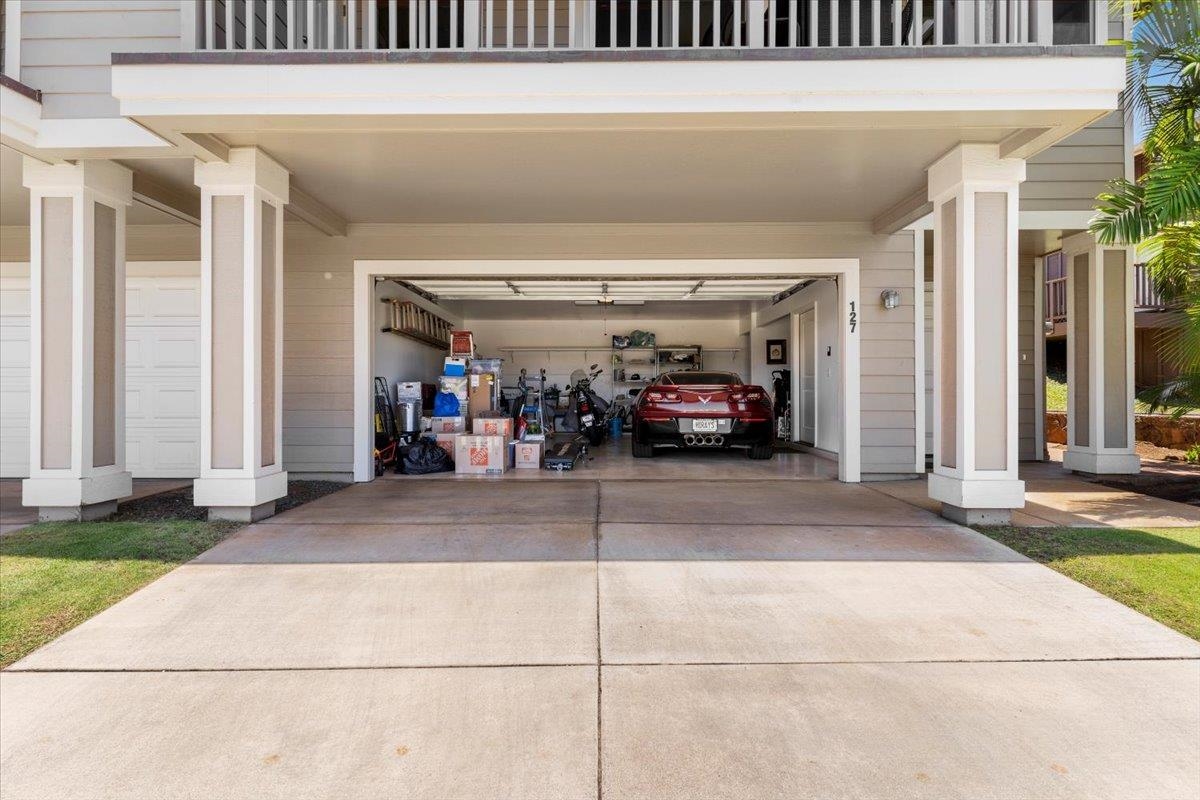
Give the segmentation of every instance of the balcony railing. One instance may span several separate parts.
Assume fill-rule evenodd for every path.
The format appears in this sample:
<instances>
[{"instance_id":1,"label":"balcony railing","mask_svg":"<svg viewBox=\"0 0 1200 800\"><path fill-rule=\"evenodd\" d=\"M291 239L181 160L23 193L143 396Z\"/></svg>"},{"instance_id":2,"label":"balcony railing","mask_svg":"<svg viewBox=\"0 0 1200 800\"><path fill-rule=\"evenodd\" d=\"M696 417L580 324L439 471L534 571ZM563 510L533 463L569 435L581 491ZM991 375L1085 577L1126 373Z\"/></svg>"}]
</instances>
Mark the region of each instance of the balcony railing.
<instances>
[{"instance_id":1,"label":"balcony railing","mask_svg":"<svg viewBox=\"0 0 1200 800\"><path fill-rule=\"evenodd\" d=\"M1134 268L1133 284L1134 294L1134 308L1142 310L1161 309L1168 307L1155 286L1144 264L1136 264ZM1044 318L1056 324L1065 322L1067 318L1067 277L1046 279L1044 297Z\"/></svg>"},{"instance_id":2,"label":"balcony railing","mask_svg":"<svg viewBox=\"0 0 1200 800\"><path fill-rule=\"evenodd\" d=\"M194 48L201 51L292 50L356 51L669 49L896 46L925 47L959 44L992 45L1103 43L1107 37L1106 0L1072 0L1084 8L1082 34L1076 21L1070 31L1052 19L1053 4L1047 0L195 0Z\"/></svg>"}]
</instances>

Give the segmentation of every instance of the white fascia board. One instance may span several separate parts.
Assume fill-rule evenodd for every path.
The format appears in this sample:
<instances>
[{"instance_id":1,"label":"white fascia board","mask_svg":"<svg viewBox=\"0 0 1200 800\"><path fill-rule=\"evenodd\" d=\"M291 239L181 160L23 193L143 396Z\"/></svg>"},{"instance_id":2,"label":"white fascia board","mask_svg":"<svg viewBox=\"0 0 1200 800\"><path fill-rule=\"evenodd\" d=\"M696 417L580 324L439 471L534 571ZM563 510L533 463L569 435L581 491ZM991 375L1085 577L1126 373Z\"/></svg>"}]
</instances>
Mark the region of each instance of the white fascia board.
<instances>
[{"instance_id":1,"label":"white fascia board","mask_svg":"<svg viewBox=\"0 0 1200 800\"><path fill-rule=\"evenodd\" d=\"M1037 57L822 61L707 61L586 63L316 64L123 64L112 67L112 90L124 115L133 117L231 115L282 116L472 114L760 113L962 111L1104 111L1118 108L1118 95L1124 86L1124 63L1121 57Z\"/></svg>"},{"instance_id":2,"label":"white fascia board","mask_svg":"<svg viewBox=\"0 0 1200 800\"><path fill-rule=\"evenodd\" d=\"M35 100L6 86L0 86L0 142L24 153L26 148L36 148L37 138L41 120L41 104Z\"/></svg>"},{"instance_id":3,"label":"white fascia board","mask_svg":"<svg viewBox=\"0 0 1200 800\"><path fill-rule=\"evenodd\" d=\"M1097 212L1093 209L1079 209L1075 210L1065 210L1019 211L1018 224L1020 230L1086 230ZM934 230L934 214L928 214L905 227L906 230Z\"/></svg>"},{"instance_id":4,"label":"white fascia board","mask_svg":"<svg viewBox=\"0 0 1200 800\"><path fill-rule=\"evenodd\" d=\"M123 118L42 118L42 105L28 96L0 85L0 143L39 160L54 164L67 159L128 157L134 155L165 155L174 149L171 143L132 120Z\"/></svg>"}]
</instances>

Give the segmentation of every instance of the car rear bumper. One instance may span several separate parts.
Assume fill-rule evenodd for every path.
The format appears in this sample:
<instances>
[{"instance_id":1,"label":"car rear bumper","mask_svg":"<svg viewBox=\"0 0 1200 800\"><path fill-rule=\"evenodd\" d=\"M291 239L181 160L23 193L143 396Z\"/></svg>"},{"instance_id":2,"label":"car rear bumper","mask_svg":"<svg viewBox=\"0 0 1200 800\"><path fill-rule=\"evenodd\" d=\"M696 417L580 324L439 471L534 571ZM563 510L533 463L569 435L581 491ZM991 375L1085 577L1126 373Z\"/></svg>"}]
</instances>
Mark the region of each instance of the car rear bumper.
<instances>
[{"instance_id":1,"label":"car rear bumper","mask_svg":"<svg viewBox=\"0 0 1200 800\"><path fill-rule=\"evenodd\" d=\"M642 444L684 446L688 445L676 419L639 419L634 422L634 439ZM774 426L771 420L739 420L735 419L727 432L720 433L722 440L721 446L748 446L774 443ZM709 448L714 445L702 445Z\"/></svg>"}]
</instances>

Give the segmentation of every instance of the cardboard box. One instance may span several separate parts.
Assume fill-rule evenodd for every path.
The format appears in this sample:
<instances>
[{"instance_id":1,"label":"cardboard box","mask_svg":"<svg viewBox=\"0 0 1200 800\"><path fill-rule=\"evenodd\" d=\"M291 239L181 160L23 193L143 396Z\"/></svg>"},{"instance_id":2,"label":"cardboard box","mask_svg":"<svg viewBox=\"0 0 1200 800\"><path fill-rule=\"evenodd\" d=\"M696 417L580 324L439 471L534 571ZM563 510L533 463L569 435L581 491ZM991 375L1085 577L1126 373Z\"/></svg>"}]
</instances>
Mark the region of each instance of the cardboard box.
<instances>
[{"instance_id":1,"label":"cardboard box","mask_svg":"<svg viewBox=\"0 0 1200 800\"><path fill-rule=\"evenodd\" d=\"M504 436L461 435L455 438L455 471L460 474L501 475L508 469L508 444Z\"/></svg>"},{"instance_id":2,"label":"cardboard box","mask_svg":"<svg viewBox=\"0 0 1200 800\"><path fill-rule=\"evenodd\" d=\"M445 358L444 363L444 375L449 376L466 376L468 359L464 357L452 357Z\"/></svg>"},{"instance_id":3,"label":"cardboard box","mask_svg":"<svg viewBox=\"0 0 1200 800\"><path fill-rule=\"evenodd\" d=\"M396 385L396 397L397 401L402 401L406 400L415 401L423 401L423 396L422 383L418 381L414 382L398 382Z\"/></svg>"},{"instance_id":4,"label":"cardboard box","mask_svg":"<svg viewBox=\"0 0 1200 800\"><path fill-rule=\"evenodd\" d=\"M480 413L494 410L495 384L496 376L492 374L470 374L468 378L468 403L469 413L472 418L476 418Z\"/></svg>"},{"instance_id":5,"label":"cardboard box","mask_svg":"<svg viewBox=\"0 0 1200 800\"><path fill-rule=\"evenodd\" d=\"M472 432L477 435L493 435L502 436L509 440L513 440L513 419L506 416L502 417L481 416L473 418Z\"/></svg>"},{"instance_id":6,"label":"cardboard box","mask_svg":"<svg viewBox=\"0 0 1200 800\"><path fill-rule=\"evenodd\" d=\"M433 417L431 423L431 430L434 434L451 433L466 433L466 417L462 416L455 416L453 417Z\"/></svg>"},{"instance_id":7,"label":"cardboard box","mask_svg":"<svg viewBox=\"0 0 1200 800\"><path fill-rule=\"evenodd\" d=\"M434 440L437 445L446 452L450 459L453 460L456 454L456 442L459 437L465 435L461 433L439 433L434 435Z\"/></svg>"},{"instance_id":8,"label":"cardboard box","mask_svg":"<svg viewBox=\"0 0 1200 800\"><path fill-rule=\"evenodd\" d=\"M542 465L542 456L543 442L518 441L515 445L514 467L518 469L540 469Z\"/></svg>"},{"instance_id":9,"label":"cardboard box","mask_svg":"<svg viewBox=\"0 0 1200 800\"><path fill-rule=\"evenodd\" d=\"M472 331L460 330L452 330L451 335L450 350L451 356L468 358L472 358L475 353Z\"/></svg>"}]
</instances>

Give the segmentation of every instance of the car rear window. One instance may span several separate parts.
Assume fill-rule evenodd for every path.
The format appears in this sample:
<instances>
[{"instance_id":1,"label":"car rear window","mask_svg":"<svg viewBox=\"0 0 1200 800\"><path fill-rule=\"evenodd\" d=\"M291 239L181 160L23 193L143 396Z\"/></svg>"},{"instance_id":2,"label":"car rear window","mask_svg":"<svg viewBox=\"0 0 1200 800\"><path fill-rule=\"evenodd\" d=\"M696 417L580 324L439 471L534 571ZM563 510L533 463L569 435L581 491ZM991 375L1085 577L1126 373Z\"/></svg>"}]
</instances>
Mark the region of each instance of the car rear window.
<instances>
[{"instance_id":1,"label":"car rear window","mask_svg":"<svg viewBox=\"0 0 1200 800\"><path fill-rule=\"evenodd\" d=\"M665 385L674 385L678 386L697 385L713 386L718 385L740 385L741 381L739 376L733 373L721 372L704 372L688 371L669 373L663 376L661 381Z\"/></svg>"}]
</instances>

